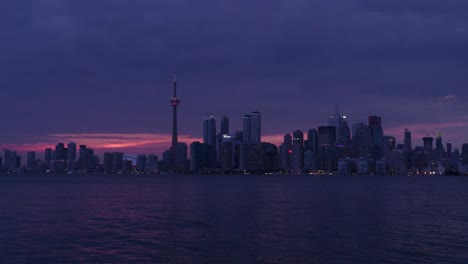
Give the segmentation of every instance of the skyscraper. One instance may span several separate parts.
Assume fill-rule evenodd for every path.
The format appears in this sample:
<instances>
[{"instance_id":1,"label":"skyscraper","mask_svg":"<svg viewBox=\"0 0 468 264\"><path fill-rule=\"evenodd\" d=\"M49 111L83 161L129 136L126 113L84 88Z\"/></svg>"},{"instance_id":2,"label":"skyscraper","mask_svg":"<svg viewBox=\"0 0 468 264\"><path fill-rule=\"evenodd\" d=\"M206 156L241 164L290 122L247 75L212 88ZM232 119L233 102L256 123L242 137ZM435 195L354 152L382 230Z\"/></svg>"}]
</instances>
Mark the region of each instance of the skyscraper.
<instances>
[{"instance_id":1,"label":"skyscraper","mask_svg":"<svg viewBox=\"0 0 468 264\"><path fill-rule=\"evenodd\" d=\"M204 119L203 126L203 135L204 143L211 145L216 145L216 122L213 116L211 114Z\"/></svg>"},{"instance_id":2,"label":"skyscraper","mask_svg":"<svg viewBox=\"0 0 468 264\"><path fill-rule=\"evenodd\" d=\"M224 116L221 117L220 128L220 133L221 135L225 135L229 134L229 121L228 117Z\"/></svg>"},{"instance_id":3,"label":"skyscraper","mask_svg":"<svg viewBox=\"0 0 468 264\"><path fill-rule=\"evenodd\" d=\"M206 168L207 167L213 168L216 167L217 159L217 143L216 128L216 124L215 120L211 114L204 119L203 126L203 135L204 143L208 145L209 151L209 157L208 164L205 164Z\"/></svg>"},{"instance_id":4,"label":"skyscraper","mask_svg":"<svg viewBox=\"0 0 468 264\"><path fill-rule=\"evenodd\" d=\"M410 152L412 149L412 142L411 133L409 129L405 129L404 136L404 151L406 152Z\"/></svg>"},{"instance_id":5,"label":"skyscraper","mask_svg":"<svg viewBox=\"0 0 468 264\"><path fill-rule=\"evenodd\" d=\"M370 148L371 152L371 157L375 158L379 158L383 156L384 148L384 140L383 129L381 123L381 117L377 116L369 116L369 125L371 140L371 144Z\"/></svg>"},{"instance_id":6,"label":"skyscraper","mask_svg":"<svg viewBox=\"0 0 468 264\"><path fill-rule=\"evenodd\" d=\"M260 112L252 112L251 117L251 143L258 144L261 142L261 119Z\"/></svg>"},{"instance_id":7,"label":"skyscraper","mask_svg":"<svg viewBox=\"0 0 468 264\"><path fill-rule=\"evenodd\" d=\"M433 147L433 142L434 138L432 137L425 137L423 138L424 146L424 153L430 156L432 155Z\"/></svg>"},{"instance_id":8,"label":"skyscraper","mask_svg":"<svg viewBox=\"0 0 468 264\"><path fill-rule=\"evenodd\" d=\"M70 161L74 161L76 160L77 144L73 142L69 142L71 143L68 143L67 154L67 159Z\"/></svg>"},{"instance_id":9,"label":"skyscraper","mask_svg":"<svg viewBox=\"0 0 468 264\"><path fill-rule=\"evenodd\" d=\"M34 151L29 151L27 154L27 165L28 169L31 169L33 166L33 164L36 159L36 152Z\"/></svg>"},{"instance_id":10,"label":"skyscraper","mask_svg":"<svg viewBox=\"0 0 468 264\"><path fill-rule=\"evenodd\" d=\"M305 147L306 150L310 150L314 152L316 152L318 147L318 133L316 129L309 129L307 135L307 144Z\"/></svg>"},{"instance_id":11,"label":"skyscraper","mask_svg":"<svg viewBox=\"0 0 468 264\"><path fill-rule=\"evenodd\" d=\"M291 160L292 170L297 173L301 172L303 168L303 164L304 144L304 135L302 131L301 130L297 130L293 132L293 142L292 147Z\"/></svg>"},{"instance_id":12,"label":"skyscraper","mask_svg":"<svg viewBox=\"0 0 468 264\"><path fill-rule=\"evenodd\" d=\"M245 143L249 143L251 142L252 132L252 116L250 115L244 115L243 120L243 142Z\"/></svg>"},{"instance_id":13,"label":"skyscraper","mask_svg":"<svg viewBox=\"0 0 468 264\"><path fill-rule=\"evenodd\" d=\"M461 163L461 165L468 165L468 144L463 144L462 147L462 152L460 157Z\"/></svg>"},{"instance_id":14,"label":"skyscraper","mask_svg":"<svg viewBox=\"0 0 468 264\"><path fill-rule=\"evenodd\" d=\"M336 135L336 140L338 144L347 145L351 143L351 134L347 120L346 122L347 117L343 116L339 113L338 106L336 106L334 114L330 116L329 121L329 126L333 126L335 127Z\"/></svg>"},{"instance_id":15,"label":"skyscraper","mask_svg":"<svg viewBox=\"0 0 468 264\"><path fill-rule=\"evenodd\" d=\"M64 143L58 143L55 148L55 155L54 159L57 160L66 160L67 151L65 147Z\"/></svg>"}]
</instances>

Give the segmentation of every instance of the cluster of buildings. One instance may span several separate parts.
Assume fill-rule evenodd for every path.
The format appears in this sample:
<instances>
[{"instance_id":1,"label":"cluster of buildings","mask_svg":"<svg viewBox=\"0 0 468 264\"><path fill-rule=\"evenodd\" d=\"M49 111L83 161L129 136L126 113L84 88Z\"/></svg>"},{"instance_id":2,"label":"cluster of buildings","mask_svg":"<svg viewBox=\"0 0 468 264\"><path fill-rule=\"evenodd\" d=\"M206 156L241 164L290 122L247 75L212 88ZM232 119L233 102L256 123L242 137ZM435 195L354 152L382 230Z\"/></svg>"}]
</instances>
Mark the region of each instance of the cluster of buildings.
<instances>
[{"instance_id":1,"label":"cluster of buildings","mask_svg":"<svg viewBox=\"0 0 468 264\"><path fill-rule=\"evenodd\" d=\"M54 148L46 148L44 151L44 159L39 159L36 151L31 151L27 152L27 163L21 164L21 156L14 151L8 150L3 150L3 157L0 157L0 172L5 172L14 173L18 172L25 173L43 173L47 172L58 173L72 172L89 173L96 172L119 173L158 173L158 158L155 154L143 155L138 155L135 162L132 158L125 156L123 152L104 153L102 164L100 158L95 154L93 149L89 148L85 145L81 145L77 149L77 143L71 142L66 145L63 143L58 143Z\"/></svg>"},{"instance_id":2,"label":"cluster of buildings","mask_svg":"<svg viewBox=\"0 0 468 264\"><path fill-rule=\"evenodd\" d=\"M21 167L21 157L14 151L4 149L0 164L0 172L27 172L31 173L54 172L58 173L71 172L142 173L274 173L297 174L303 173L316 174L342 174L381 175L385 174L406 175L417 175L468 174L468 144L463 144L461 152L449 142L444 145L442 135L439 131L434 137L427 136L417 143L413 142L411 131L404 130L404 143L397 144L396 137L385 135L380 116L369 116L367 122L349 124L346 116L340 114L337 107L334 114L329 117L329 124L305 131L297 130L285 135L283 143L279 146L266 142L262 142L262 125L260 112L253 112L243 116L241 131L230 132L229 118L222 116L220 120L219 132L214 114L208 114L203 121L203 142L194 142L189 145L178 141L177 110L181 103L177 95L177 83L174 78L173 95L169 101L173 111L172 143L170 148L162 154L162 161L154 154L137 156L135 161L127 157L122 152L104 153L102 163L92 148L71 142L66 147L64 143L56 144L55 149L45 148L44 159L37 159L35 151L27 152L27 165Z\"/></svg>"}]
</instances>

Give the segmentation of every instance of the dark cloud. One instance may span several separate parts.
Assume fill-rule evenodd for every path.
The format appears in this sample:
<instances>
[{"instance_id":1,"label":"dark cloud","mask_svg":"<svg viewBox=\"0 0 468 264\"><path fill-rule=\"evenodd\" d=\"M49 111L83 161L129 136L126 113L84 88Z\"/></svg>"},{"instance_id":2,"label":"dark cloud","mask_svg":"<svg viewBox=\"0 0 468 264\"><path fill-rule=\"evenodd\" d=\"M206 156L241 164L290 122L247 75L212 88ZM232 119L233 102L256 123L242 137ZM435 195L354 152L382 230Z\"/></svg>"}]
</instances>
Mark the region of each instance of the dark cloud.
<instances>
[{"instance_id":1,"label":"dark cloud","mask_svg":"<svg viewBox=\"0 0 468 264\"><path fill-rule=\"evenodd\" d=\"M365 120L368 114L381 114L390 127L402 123L428 123L437 120L455 119L468 110L461 102L467 98L468 76L468 22L464 16L468 10L466 1L407 0L403 1L358 0L314 1L299 0L289 1L224 1L206 0L197 2L185 0L166 1L92 0L21 0L2 3L0 17L4 39L0 44L0 86L4 92L2 108L8 109L8 121L1 125L0 137L17 142L20 137L31 139L33 134L68 133L102 133L170 132L169 103L172 73L176 70L179 75L181 106L181 132L197 136L201 134L201 121L204 113L217 112L230 116L234 127L240 128L240 120L243 113L259 109L264 115L265 131L275 134L298 128L304 129L327 122L327 117L337 102L355 120ZM454 103L441 105L440 97L455 95Z\"/></svg>"}]
</instances>

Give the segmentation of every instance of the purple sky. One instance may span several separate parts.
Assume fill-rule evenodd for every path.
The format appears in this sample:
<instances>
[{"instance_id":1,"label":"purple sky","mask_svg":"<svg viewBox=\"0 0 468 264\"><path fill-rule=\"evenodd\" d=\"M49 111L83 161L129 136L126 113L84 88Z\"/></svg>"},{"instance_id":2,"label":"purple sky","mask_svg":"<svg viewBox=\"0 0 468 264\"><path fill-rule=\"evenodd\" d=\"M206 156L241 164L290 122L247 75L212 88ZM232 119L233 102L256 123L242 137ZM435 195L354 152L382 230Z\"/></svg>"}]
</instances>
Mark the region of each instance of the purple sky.
<instances>
[{"instance_id":1,"label":"purple sky","mask_svg":"<svg viewBox=\"0 0 468 264\"><path fill-rule=\"evenodd\" d=\"M290 0L230 1L208 0L195 1L181 0L161 1L145 0L19 0L0 3L0 24L2 35L0 43L0 85L2 93L2 121L0 125L0 145L22 151L32 146L39 149L48 144L74 139L78 144L100 142L99 148L122 147L128 152L159 152L170 142L171 114L170 103L172 72L178 71L180 102L179 131L188 140L202 136L202 121L205 113L214 112L230 116L232 129L240 129L242 114L256 110L262 112L264 134L274 141L281 135L296 129L306 130L327 123L336 103L352 122L366 122L368 115L381 115L385 131L400 138L405 127L412 129L416 137L439 130L457 146L468 141L468 72L468 0ZM419 144L421 140L415 137L414 142Z\"/></svg>"}]
</instances>

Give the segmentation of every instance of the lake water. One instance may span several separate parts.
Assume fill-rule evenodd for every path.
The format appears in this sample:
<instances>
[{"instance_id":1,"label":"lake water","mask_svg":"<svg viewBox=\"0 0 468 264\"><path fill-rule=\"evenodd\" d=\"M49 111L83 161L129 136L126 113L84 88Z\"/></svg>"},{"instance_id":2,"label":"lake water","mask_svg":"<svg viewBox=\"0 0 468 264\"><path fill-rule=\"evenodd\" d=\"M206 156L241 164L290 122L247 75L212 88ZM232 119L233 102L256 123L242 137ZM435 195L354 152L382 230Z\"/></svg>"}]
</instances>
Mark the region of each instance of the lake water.
<instances>
[{"instance_id":1,"label":"lake water","mask_svg":"<svg viewBox=\"0 0 468 264\"><path fill-rule=\"evenodd\" d=\"M0 263L262 263L468 263L468 177L445 177L269 176L112 176L106 175L58 176L9 176L1 175L0 180Z\"/></svg>"}]
</instances>

